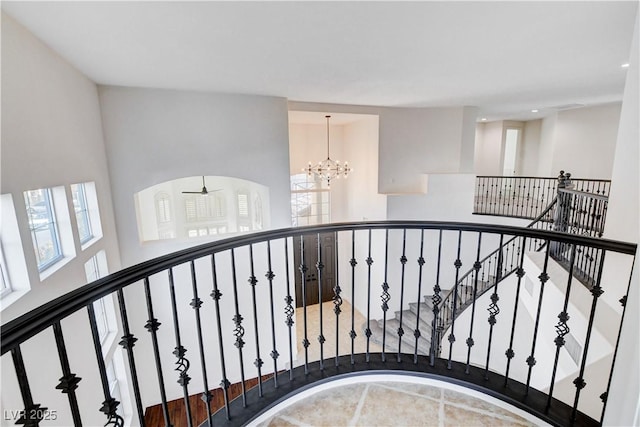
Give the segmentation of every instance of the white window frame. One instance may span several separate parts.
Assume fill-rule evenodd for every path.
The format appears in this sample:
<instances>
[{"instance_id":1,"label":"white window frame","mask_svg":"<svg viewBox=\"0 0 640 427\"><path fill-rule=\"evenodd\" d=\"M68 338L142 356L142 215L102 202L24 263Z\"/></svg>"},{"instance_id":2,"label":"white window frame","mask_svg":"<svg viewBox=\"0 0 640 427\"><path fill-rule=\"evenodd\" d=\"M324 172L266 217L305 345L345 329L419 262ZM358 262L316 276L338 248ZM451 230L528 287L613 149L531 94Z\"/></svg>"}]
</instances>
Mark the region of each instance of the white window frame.
<instances>
[{"instance_id":1,"label":"white window frame","mask_svg":"<svg viewBox=\"0 0 640 427\"><path fill-rule=\"evenodd\" d=\"M156 214L157 222L159 226L165 224L172 222L171 203L170 195L164 192L158 194L155 196Z\"/></svg>"},{"instance_id":2,"label":"white window frame","mask_svg":"<svg viewBox=\"0 0 640 427\"><path fill-rule=\"evenodd\" d=\"M250 200L248 192L241 191L237 193L238 218L246 219L250 218L251 209L250 208Z\"/></svg>"},{"instance_id":3,"label":"white window frame","mask_svg":"<svg viewBox=\"0 0 640 427\"><path fill-rule=\"evenodd\" d=\"M306 174L291 175L291 206L292 222L293 226L309 225L329 223L331 220L331 192L325 180L316 179L312 179ZM313 215L302 216L296 211L295 206L300 198L317 199L306 204L310 209L314 205L321 206L326 204L326 214L321 211L319 215L311 216ZM300 224L300 218L307 218L306 224ZM322 199L326 195L326 203ZM304 181L300 179L304 177Z\"/></svg>"},{"instance_id":4,"label":"white window frame","mask_svg":"<svg viewBox=\"0 0 640 427\"><path fill-rule=\"evenodd\" d=\"M64 255L56 215L53 195L50 188L39 189L27 191L24 195L29 223L29 227L35 254L38 271L41 273L54 265L63 259ZM46 226L34 226L33 209L31 203L31 199L28 193L42 190L45 204L45 212L48 217ZM48 229L53 241L54 256L44 262L41 260L39 250L37 235L38 231L44 230Z\"/></svg>"},{"instance_id":5,"label":"white window frame","mask_svg":"<svg viewBox=\"0 0 640 427\"><path fill-rule=\"evenodd\" d=\"M109 337L115 338L117 327L112 320L114 308L112 302L112 295L108 295L93 302L96 321L100 341L103 347L107 347L107 342L113 340ZM104 251L100 251L89 259L85 264L85 272L87 281L92 282L101 278L108 274L108 268L106 264L106 255ZM106 308L108 304L110 307Z\"/></svg>"},{"instance_id":6,"label":"white window frame","mask_svg":"<svg viewBox=\"0 0 640 427\"><path fill-rule=\"evenodd\" d=\"M72 198L77 224L78 235L81 245L85 244L94 238L92 223L88 205L86 187L84 183L71 184ZM81 222L85 224L88 231L87 235L83 237L80 233L81 227ZM75 186L77 190L73 190ZM74 197L75 194L78 197ZM78 205L75 205L77 201Z\"/></svg>"},{"instance_id":7,"label":"white window frame","mask_svg":"<svg viewBox=\"0 0 640 427\"><path fill-rule=\"evenodd\" d=\"M0 283L1 281L0 290L0 298L11 293L12 292L12 288L8 270L5 258L3 249L0 243Z\"/></svg>"},{"instance_id":8,"label":"white window frame","mask_svg":"<svg viewBox=\"0 0 640 427\"><path fill-rule=\"evenodd\" d=\"M29 292L31 288L25 257L25 251L22 244L14 202L11 194L1 194L0 199L0 262L3 272L2 279L4 283L4 287L0 293L0 312L13 304Z\"/></svg>"}]
</instances>

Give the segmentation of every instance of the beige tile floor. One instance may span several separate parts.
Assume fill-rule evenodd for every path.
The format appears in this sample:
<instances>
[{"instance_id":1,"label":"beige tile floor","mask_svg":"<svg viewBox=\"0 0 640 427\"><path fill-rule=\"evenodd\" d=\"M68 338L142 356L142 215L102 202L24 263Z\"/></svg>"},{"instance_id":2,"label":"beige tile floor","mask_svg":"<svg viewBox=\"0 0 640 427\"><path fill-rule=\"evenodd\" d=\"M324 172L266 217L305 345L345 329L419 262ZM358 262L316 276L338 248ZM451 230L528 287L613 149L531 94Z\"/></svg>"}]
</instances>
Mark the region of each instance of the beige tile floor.
<instances>
[{"instance_id":1,"label":"beige tile floor","mask_svg":"<svg viewBox=\"0 0 640 427\"><path fill-rule=\"evenodd\" d=\"M326 341L323 346L323 355L326 360L336 356L336 317L333 311L334 305L330 301L322 304L323 318L322 331ZM319 318L320 304L307 306L307 338L310 343L308 350L308 362L320 360L320 346L318 339L320 332L320 323ZM338 329L338 355L348 355L351 351L351 339L349 334L351 330L351 305L345 300L341 307L342 312L339 316ZM367 320L359 311L355 310L354 315L354 329L357 335L354 341L354 354L366 353L366 338L362 326ZM294 365L298 366L304 363L304 348L302 344L304 337L304 314L302 308L297 308L295 322L296 328L298 357ZM370 341L369 352L381 352L381 346Z\"/></svg>"},{"instance_id":2,"label":"beige tile floor","mask_svg":"<svg viewBox=\"0 0 640 427\"><path fill-rule=\"evenodd\" d=\"M252 424L262 427L289 426L429 426L445 427L452 426L534 426L547 424L518 409L498 400L458 386L431 379L395 375L382 378L378 376L346 378L329 383L301 393L273 408Z\"/></svg>"}]
</instances>

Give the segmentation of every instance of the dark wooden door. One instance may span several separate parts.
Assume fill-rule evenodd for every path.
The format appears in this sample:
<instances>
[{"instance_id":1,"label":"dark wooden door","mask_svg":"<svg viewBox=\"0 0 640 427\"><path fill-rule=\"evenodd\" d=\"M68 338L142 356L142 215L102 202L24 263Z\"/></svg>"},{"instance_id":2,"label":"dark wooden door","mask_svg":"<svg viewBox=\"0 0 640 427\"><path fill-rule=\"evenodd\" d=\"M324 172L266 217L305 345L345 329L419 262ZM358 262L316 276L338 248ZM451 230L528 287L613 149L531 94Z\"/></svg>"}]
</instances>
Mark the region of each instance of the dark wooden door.
<instances>
[{"instance_id":1,"label":"dark wooden door","mask_svg":"<svg viewBox=\"0 0 640 427\"><path fill-rule=\"evenodd\" d=\"M301 237L295 237L293 242L294 254L294 262L296 269L295 291L296 301L296 307L303 307L303 284L304 286L304 293L307 306L320 303L320 285L321 289L322 302L331 301L334 294L333 288L335 283L335 233L324 233L320 235L320 248L323 266L321 276L321 283L319 283L319 274L317 266L318 260L318 234L301 236L304 240L304 249L301 248ZM304 264L307 269L303 282L302 274L298 268L302 263L304 255Z\"/></svg>"}]
</instances>

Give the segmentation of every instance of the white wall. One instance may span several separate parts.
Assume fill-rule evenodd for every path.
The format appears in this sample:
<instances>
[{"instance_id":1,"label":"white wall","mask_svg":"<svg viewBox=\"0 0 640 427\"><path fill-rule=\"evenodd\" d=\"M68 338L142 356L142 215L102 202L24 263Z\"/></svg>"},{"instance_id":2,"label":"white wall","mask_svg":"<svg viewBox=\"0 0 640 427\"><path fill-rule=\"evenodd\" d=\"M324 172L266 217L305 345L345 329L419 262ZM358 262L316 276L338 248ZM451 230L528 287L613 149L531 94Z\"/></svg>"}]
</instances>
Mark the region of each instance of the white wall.
<instances>
[{"instance_id":1,"label":"white wall","mask_svg":"<svg viewBox=\"0 0 640 427\"><path fill-rule=\"evenodd\" d=\"M470 126L469 121L465 119L465 115L470 113L464 107L458 108L425 108L421 109L393 108L383 109L380 114L379 188L382 193L413 193L422 191L422 175L428 173L456 173L460 171L462 147L471 146L463 138L474 139L473 126L471 131L465 130L463 126Z\"/></svg>"},{"instance_id":2,"label":"white wall","mask_svg":"<svg viewBox=\"0 0 640 427\"><path fill-rule=\"evenodd\" d=\"M536 176L538 165L541 134L542 120L533 120L524 122L523 134L522 136L519 157L519 162L517 170L519 175L524 176Z\"/></svg>"},{"instance_id":3,"label":"white wall","mask_svg":"<svg viewBox=\"0 0 640 427\"><path fill-rule=\"evenodd\" d=\"M164 242L143 246L138 242L134 203L134 193L155 184L188 176L228 176L257 182L269 187L272 228L290 226L287 102L281 98L115 87L99 87L106 147L109 164L123 265L131 265L180 248L186 244Z\"/></svg>"},{"instance_id":4,"label":"white wall","mask_svg":"<svg viewBox=\"0 0 640 427\"><path fill-rule=\"evenodd\" d=\"M630 58L620 118L619 130L613 164L612 183L605 233L605 237L635 242L640 242L640 217L639 202L640 194L639 159L639 148L640 134L638 120L640 116L639 100L640 88L639 47L640 14L637 14L634 35L630 53ZM631 280L617 360L603 425L637 425L640 421L640 368L638 364L640 357L640 332L638 328L640 321L640 269L638 261L640 254L638 250ZM623 277L618 277L619 265L615 259L613 265L607 263L603 283L619 283L622 288L626 283Z\"/></svg>"},{"instance_id":5,"label":"white wall","mask_svg":"<svg viewBox=\"0 0 640 427\"><path fill-rule=\"evenodd\" d=\"M84 263L99 251L104 249L111 269L118 269L120 264L106 156L104 148L97 86L3 12L2 17L2 129L1 194L11 194L15 205L17 224L21 238L31 291L2 312L3 323L86 283ZM23 191L63 185L66 194L76 256L42 282L38 273L24 203ZM98 375L88 331L87 313L84 309L62 324L70 355L72 371L82 378L79 391L86 425L103 424L107 419L99 410L102 400ZM23 351L35 401L60 412L57 425L71 424L67 397L55 388L62 375L53 340L53 335L49 329L24 345ZM103 237L83 251L77 235L69 184L95 181L102 225ZM11 356L7 353L2 359L2 390L15 390L9 385L15 381ZM2 409L24 409L19 393L3 393ZM47 348L49 358L43 358L43 348ZM90 354L89 358L81 358L77 354ZM84 347L78 351L78 339ZM18 252L7 256L22 256Z\"/></svg>"},{"instance_id":6,"label":"white wall","mask_svg":"<svg viewBox=\"0 0 640 427\"><path fill-rule=\"evenodd\" d=\"M11 193L14 202L28 268L32 291L18 303L2 312L4 322L84 283L84 263L102 248L107 252L109 265L116 269L119 265L119 259L106 158L104 149L97 91L96 85L62 59L7 15L2 14L2 57L3 61L2 80L2 194ZM104 237L85 251L82 251L77 236L74 240L76 257L62 269L40 283L26 214L23 191L58 186L65 186L71 220L75 223L69 186L73 183L95 181Z\"/></svg>"},{"instance_id":7,"label":"white wall","mask_svg":"<svg viewBox=\"0 0 640 427\"><path fill-rule=\"evenodd\" d=\"M430 108L394 108L293 102L289 102L289 109L299 111L322 111L343 113L379 115L378 182L378 192L384 194L423 193L423 175L429 173L457 173L464 169L468 169L472 155L466 150L474 145L474 137L476 108L470 107Z\"/></svg>"},{"instance_id":8,"label":"white wall","mask_svg":"<svg viewBox=\"0 0 640 427\"><path fill-rule=\"evenodd\" d=\"M340 221L355 221L378 220L386 219L386 212L387 196L379 193L378 188L378 166L379 162L378 141L378 116L370 116L365 119L356 121L344 126L344 136L347 143L344 148L344 155L349 161L354 171L346 181L340 182L336 186L344 187L345 193L343 201L346 208Z\"/></svg>"},{"instance_id":9,"label":"white wall","mask_svg":"<svg viewBox=\"0 0 640 427\"><path fill-rule=\"evenodd\" d=\"M346 180L342 178L332 181L331 186L331 222L337 222L386 219L386 196L378 193L378 115L354 115L354 120L342 125L332 125L330 129L331 151L331 159L348 162L353 171ZM326 125L319 125L294 123L289 125L290 139L290 166L291 174L299 174L304 166L310 161L314 163L326 157Z\"/></svg>"},{"instance_id":10,"label":"white wall","mask_svg":"<svg viewBox=\"0 0 640 427\"><path fill-rule=\"evenodd\" d=\"M502 175L503 139L503 121L493 121L495 122L481 123L477 125L477 137L475 147L475 163L474 170L477 175Z\"/></svg>"},{"instance_id":11,"label":"white wall","mask_svg":"<svg viewBox=\"0 0 640 427\"><path fill-rule=\"evenodd\" d=\"M123 264L128 266L156 256L195 245L193 240L166 240L141 244L138 239L134 199L134 194L151 185L187 176L228 176L260 183L267 187L270 195L270 215L272 228L290 226L288 121L287 104L283 98L113 87L100 87L100 96L104 129ZM183 392L176 382L178 374L173 370L176 359L171 353L176 345L172 330L172 315L166 273L152 277L155 315L163 324L159 332L168 399L180 398ZM202 391L196 330L190 303L192 296L190 269L186 266L174 269L183 346L189 350L187 356L192 365L190 391ZM199 292L203 301L203 318L211 387L219 383L221 376L217 359L217 337L213 320L213 300L208 296L212 289L211 266L209 258L196 263ZM144 368L138 368L144 405L159 403L157 380L151 357L152 349L148 333L142 327L148 319L144 309L130 312L130 321L135 327L134 335L144 338L137 343L137 351L144 363ZM226 335L225 344L230 360L237 358L230 327L233 305L229 259L220 268L223 314ZM241 313L246 322L252 322L248 264L248 255L245 251L238 255L238 291L241 301ZM265 274L266 252L256 250L256 275L259 281L257 288L260 302L267 298ZM246 349L247 378L256 377L253 366L253 337L248 336ZM144 294L140 286L132 286L127 295L132 301L143 301ZM239 381L239 365L229 363L227 374L232 383ZM258 320L261 325L270 324L269 313L261 309ZM278 286L274 292L277 303L284 300L284 286ZM261 355L265 362L265 373L271 365L267 350ZM264 333L261 348L267 349L270 334ZM278 270L278 280L284 280L284 272ZM283 255L274 255L274 260L282 261ZM200 243L213 239L201 238Z\"/></svg>"},{"instance_id":12,"label":"white wall","mask_svg":"<svg viewBox=\"0 0 640 427\"><path fill-rule=\"evenodd\" d=\"M543 176L556 176L560 170L571 172L574 177L601 179L610 179L613 167L613 158L615 149L620 113L620 103L612 103L603 105L562 111L544 118L542 124L538 172Z\"/></svg>"},{"instance_id":13,"label":"white wall","mask_svg":"<svg viewBox=\"0 0 640 427\"><path fill-rule=\"evenodd\" d=\"M474 170L477 175L503 175L503 170L505 146L505 133L507 129L520 129L520 139L517 146L515 171L517 176L536 176L538 164L538 154L540 143L540 132L541 120L525 121L496 121L476 124L476 131L475 158Z\"/></svg>"},{"instance_id":14,"label":"white wall","mask_svg":"<svg viewBox=\"0 0 640 427\"><path fill-rule=\"evenodd\" d=\"M555 128L557 120L557 113L546 116L542 121L541 126L537 165L537 176L546 177L557 176L559 172L553 170L553 162L555 138Z\"/></svg>"}]
</instances>

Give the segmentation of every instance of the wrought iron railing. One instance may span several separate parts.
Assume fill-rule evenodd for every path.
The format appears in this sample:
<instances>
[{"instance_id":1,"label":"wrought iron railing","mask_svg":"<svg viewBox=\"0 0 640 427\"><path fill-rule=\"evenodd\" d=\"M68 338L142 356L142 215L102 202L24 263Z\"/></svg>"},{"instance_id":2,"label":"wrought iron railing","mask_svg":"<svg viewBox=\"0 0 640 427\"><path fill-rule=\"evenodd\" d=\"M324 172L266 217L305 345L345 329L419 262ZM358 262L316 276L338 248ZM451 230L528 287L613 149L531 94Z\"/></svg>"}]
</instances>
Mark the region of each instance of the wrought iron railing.
<instances>
[{"instance_id":1,"label":"wrought iron railing","mask_svg":"<svg viewBox=\"0 0 640 427\"><path fill-rule=\"evenodd\" d=\"M541 213L556 196L558 187L562 186L561 181L570 180L573 184L575 191L592 194L598 196L609 196L610 180L592 179L579 179L571 178L571 174L560 171L560 177L500 176L477 176L476 183L474 205L474 213L484 215L495 215L519 218L534 219Z\"/></svg>"},{"instance_id":2,"label":"wrought iron railing","mask_svg":"<svg viewBox=\"0 0 640 427\"><path fill-rule=\"evenodd\" d=\"M466 343L457 343L451 328L449 357L440 359L433 349L428 356L418 355L419 328L414 329L415 349L400 342L394 353L370 350L370 328L366 328L362 337L356 330L354 312L366 313L367 323L377 314L422 301L422 290L446 282L458 282L461 266L481 264L474 272L474 285L479 278L503 274L508 259L517 273L517 292L526 273L523 267L523 252L508 258L503 250L491 267L480 262L482 241L505 242L515 238L523 247L531 241L545 242L545 260L549 258L551 243L566 244L574 267L578 247L633 258L637 245L537 229L465 223L402 221L335 224L269 231L222 240L162 256L118 272L62 296L2 326L3 373L15 371L15 390L3 384L3 405L21 397L21 423L39 425L56 399L58 389L69 402L64 411L60 409L58 423L81 425L91 413L103 412L105 424L122 425L123 421L108 383L92 302L109 295L118 303L121 342L129 370L130 388L138 424L145 425L144 410L150 402L163 405L164 425L176 425L176 413L167 410L168 398L184 397L186 426L204 422L217 425L242 425L274 402L301 387L330 377L368 370L404 370L468 384L503 399L555 425L593 425L597 416L584 415L581 396L607 394L608 383L583 384L593 366L586 362L594 348L589 343L602 318L594 316L601 292L619 288L617 283L595 283L592 290L591 309L578 329L584 349L576 374L574 395L568 400L554 395L559 359L567 335L580 316L569 302L578 290L571 275L561 290L564 300L556 327L546 328L537 320L533 329L523 328L505 314L523 305L517 297L512 301L497 302L505 287L496 287L485 323L476 312ZM319 279L328 275L321 234L334 233L336 242L331 255L336 265L329 311L320 304L313 312L304 300L300 308L294 308L294 276L300 274L303 290L307 289L306 275L313 270ZM531 351L521 374L515 372L512 362L519 340L524 340ZM225 409L210 415L211 383L221 381ZM541 290L537 305L538 316L549 308L541 293L553 275L545 265L536 280ZM206 419L194 419L189 396L195 386L201 390ZM491 336L500 328L511 339L505 354L506 369L496 358L504 349ZM294 236L317 236L312 250L318 255L315 265L309 262L306 238L294 247ZM542 338L554 335L555 356L540 349ZM241 398L231 401L227 390L231 382L241 382ZM477 363L455 355L462 349L487 362ZM413 330L416 324L400 319L398 334ZM51 382L37 373L58 371L60 382ZM312 319L321 325L316 338L310 334ZM363 353L354 349L357 340L367 343ZM536 388L530 381L532 376L547 384ZM249 378L257 378L256 388L245 387ZM349 345L342 344L339 335L344 329ZM293 266L294 252L300 253L300 264ZM101 404L86 406L88 396ZM91 378L97 378L101 387L91 387ZM548 368L536 369L536 359L542 362ZM86 329L91 340L79 340ZM624 292L628 292L628 279L622 279ZM431 314L438 321L437 304ZM331 353L327 350L330 338L334 343ZM316 291L323 302L322 285Z\"/></svg>"},{"instance_id":3,"label":"wrought iron railing","mask_svg":"<svg viewBox=\"0 0 640 427\"><path fill-rule=\"evenodd\" d=\"M440 313L436 325L434 317L433 331L438 339L432 341L432 345L436 345L449 328L453 329L456 316L471 305L478 298L517 270L520 259L526 250L539 250L547 242L536 239L529 239L526 246L524 239L519 236L515 236L505 241L500 241L497 249L481 259L479 250L481 243L479 235L477 258L472 268L461 276L454 287L448 290L444 298L440 299L434 295L432 299L433 304ZM553 230L557 199L552 200L543 212L526 227L541 230ZM434 353L440 354L439 350L435 349Z\"/></svg>"}]
</instances>

